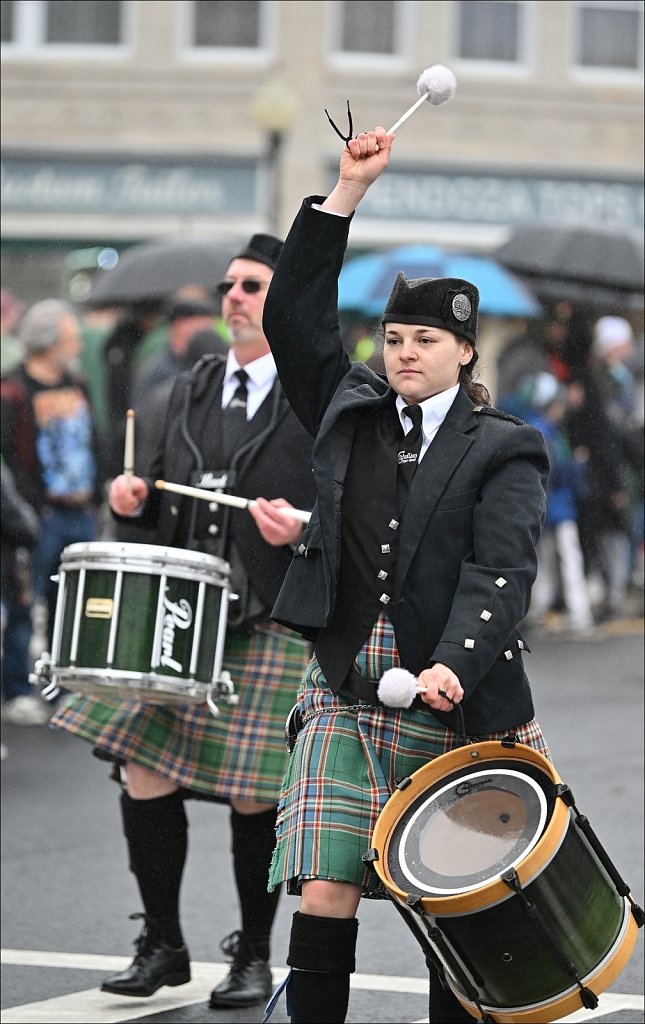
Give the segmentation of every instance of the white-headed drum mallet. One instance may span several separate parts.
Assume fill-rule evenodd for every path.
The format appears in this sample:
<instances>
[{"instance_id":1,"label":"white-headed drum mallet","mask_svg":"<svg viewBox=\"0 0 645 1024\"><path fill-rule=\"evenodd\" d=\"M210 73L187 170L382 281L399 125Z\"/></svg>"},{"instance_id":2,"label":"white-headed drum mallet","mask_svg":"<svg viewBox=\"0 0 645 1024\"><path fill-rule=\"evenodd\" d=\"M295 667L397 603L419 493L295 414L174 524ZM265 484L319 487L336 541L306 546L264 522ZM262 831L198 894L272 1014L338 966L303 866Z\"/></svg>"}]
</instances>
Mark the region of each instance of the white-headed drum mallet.
<instances>
[{"instance_id":1,"label":"white-headed drum mallet","mask_svg":"<svg viewBox=\"0 0 645 1024\"><path fill-rule=\"evenodd\" d=\"M417 694L428 692L425 688L419 686L418 679L408 670L398 667L394 667L385 671L377 686L377 696L384 705L395 708L410 708ZM445 697L454 705L455 703L443 690L438 690L439 694Z\"/></svg>"},{"instance_id":2,"label":"white-headed drum mallet","mask_svg":"<svg viewBox=\"0 0 645 1024\"><path fill-rule=\"evenodd\" d=\"M455 75L448 67L438 64L425 69L418 78L417 85L418 99L397 121L388 131L388 135L393 133L426 101L437 106L447 103L454 97L457 86Z\"/></svg>"},{"instance_id":3,"label":"white-headed drum mallet","mask_svg":"<svg viewBox=\"0 0 645 1024\"><path fill-rule=\"evenodd\" d=\"M126 422L124 457L124 475L128 488L132 491L132 480L134 468L134 440L135 418L134 410L130 409L127 411Z\"/></svg>"}]
</instances>

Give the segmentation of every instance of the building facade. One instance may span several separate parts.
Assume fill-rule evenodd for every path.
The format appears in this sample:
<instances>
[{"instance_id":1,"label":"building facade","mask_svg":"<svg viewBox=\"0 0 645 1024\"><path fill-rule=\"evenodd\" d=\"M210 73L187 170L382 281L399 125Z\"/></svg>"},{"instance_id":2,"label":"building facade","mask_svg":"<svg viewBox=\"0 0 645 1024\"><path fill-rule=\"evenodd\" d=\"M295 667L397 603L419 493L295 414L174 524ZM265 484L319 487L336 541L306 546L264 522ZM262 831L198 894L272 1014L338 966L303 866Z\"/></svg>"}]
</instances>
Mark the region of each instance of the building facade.
<instances>
[{"instance_id":1,"label":"building facade","mask_svg":"<svg viewBox=\"0 0 645 1024\"><path fill-rule=\"evenodd\" d=\"M57 290L82 299L82 283L73 292L74 269L109 248L172 233L246 235L255 230L285 232L305 194L326 192L336 173L340 143L329 124L324 109L344 128L349 99L355 132L380 124L390 128L417 98L416 82L423 69L440 62L454 70L458 84L455 99L443 106L424 105L399 129L390 169L366 198L352 228L352 245L363 248L423 241L491 251L520 223L573 221L643 228L643 1L633 0L349 0L2 0L2 283L28 302Z\"/></svg>"}]
</instances>

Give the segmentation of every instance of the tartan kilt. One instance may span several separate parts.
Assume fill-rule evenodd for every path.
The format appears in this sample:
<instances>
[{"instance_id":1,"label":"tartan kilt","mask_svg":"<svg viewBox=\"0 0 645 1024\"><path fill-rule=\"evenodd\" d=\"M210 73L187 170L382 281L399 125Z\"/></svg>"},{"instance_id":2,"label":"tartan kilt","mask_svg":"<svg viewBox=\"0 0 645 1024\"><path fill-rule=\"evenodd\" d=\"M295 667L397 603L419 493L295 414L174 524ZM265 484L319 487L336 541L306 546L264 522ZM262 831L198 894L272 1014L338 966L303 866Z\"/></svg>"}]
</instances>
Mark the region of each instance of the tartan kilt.
<instances>
[{"instance_id":1,"label":"tartan kilt","mask_svg":"<svg viewBox=\"0 0 645 1024\"><path fill-rule=\"evenodd\" d=\"M320 667L314 657L298 694L298 704L304 723L291 757L278 808L276 829L277 841L270 870L269 890L286 881L290 893L299 894L302 882L309 879L335 880L361 886L364 896L377 897L385 892L377 875L363 864L361 857L369 849L371 837L381 810L393 792L397 779L410 775L431 760L461 744L459 738L434 717L430 708L398 709L359 703L342 689L335 697L327 687ZM478 736L477 740L501 739L512 731L521 743L531 746L550 759L549 750L536 719L501 732ZM382 646L377 650L378 670L371 678L379 678L386 669L399 664L396 652L390 658ZM375 646L371 646L368 659L357 660L355 666L366 677L365 664L374 660Z\"/></svg>"},{"instance_id":2,"label":"tartan kilt","mask_svg":"<svg viewBox=\"0 0 645 1024\"><path fill-rule=\"evenodd\" d=\"M240 701L236 706L219 704L219 715L214 717L206 705L159 705L130 701L115 701L75 694L66 697L50 721L52 725L93 743L96 756L119 763L130 761L157 773L193 795L214 799L238 799L276 804L288 759L285 743L285 723L312 652L310 645L291 632L273 623L256 628L252 634L227 636L222 667L230 672Z\"/></svg>"}]
</instances>

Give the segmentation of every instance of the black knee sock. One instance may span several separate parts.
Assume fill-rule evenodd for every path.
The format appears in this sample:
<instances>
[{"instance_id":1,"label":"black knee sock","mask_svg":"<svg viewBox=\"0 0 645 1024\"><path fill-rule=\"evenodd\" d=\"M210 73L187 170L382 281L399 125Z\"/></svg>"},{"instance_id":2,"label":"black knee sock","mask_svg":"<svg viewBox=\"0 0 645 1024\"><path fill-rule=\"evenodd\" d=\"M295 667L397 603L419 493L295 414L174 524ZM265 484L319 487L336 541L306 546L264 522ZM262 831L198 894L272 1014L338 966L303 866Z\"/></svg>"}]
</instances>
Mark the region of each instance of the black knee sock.
<instances>
[{"instance_id":1,"label":"black knee sock","mask_svg":"<svg viewBox=\"0 0 645 1024\"><path fill-rule=\"evenodd\" d=\"M355 969L355 952L358 923L357 919L342 919L318 917L297 912L293 917L288 962L292 969L289 981L289 999L292 1024L344 1024L348 1008L350 987L350 975Z\"/></svg>"},{"instance_id":2,"label":"black knee sock","mask_svg":"<svg viewBox=\"0 0 645 1024\"><path fill-rule=\"evenodd\" d=\"M149 925L156 930L163 941L176 948L182 946L184 942L179 921L179 894L187 850L187 822L181 793L177 792L167 796L144 800L133 799L124 790L120 796L125 838L128 844L130 869L136 877Z\"/></svg>"},{"instance_id":3,"label":"black knee sock","mask_svg":"<svg viewBox=\"0 0 645 1024\"><path fill-rule=\"evenodd\" d=\"M275 830L276 808L258 814L244 815L231 809L232 850L234 871L240 904L242 931L258 957L267 961L270 959L270 935L280 895L279 887L269 894L267 890L270 863L275 845Z\"/></svg>"},{"instance_id":4,"label":"black knee sock","mask_svg":"<svg viewBox=\"0 0 645 1024\"><path fill-rule=\"evenodd\" d=\"M451 992L444 987L436 968L428 958L426 962L428 966L430 978L429 1024L472 1024L473 1018Z\"/></svg>"}]
</instances>

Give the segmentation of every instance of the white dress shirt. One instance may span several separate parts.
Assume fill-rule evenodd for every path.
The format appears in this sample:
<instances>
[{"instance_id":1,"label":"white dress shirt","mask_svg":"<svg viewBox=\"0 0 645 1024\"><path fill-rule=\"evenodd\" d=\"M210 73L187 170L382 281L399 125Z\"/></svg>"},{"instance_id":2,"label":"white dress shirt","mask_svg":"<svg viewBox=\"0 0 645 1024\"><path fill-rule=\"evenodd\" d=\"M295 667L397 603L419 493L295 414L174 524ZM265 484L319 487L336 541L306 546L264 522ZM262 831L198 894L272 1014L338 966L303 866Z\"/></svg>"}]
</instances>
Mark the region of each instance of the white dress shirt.
<instances>
[{"instance_id":1,"label":"white dress shirt","mask_svg":"<svg viewBox=\"0 0 645 1024\"><path fill-rule=\"evenodd\" d=\"M419 403L423 414L422 424L423 438L419 461L421 461L454 401L459 390L459 383L451 388ZM412 421L408 416L404 416L402 411L409 403L404 400L401 395L397 395L396 406L401 424L405 435L412 429Z\"/></svg>"},{"instance_id":2,"label":"white dress shirt","mask_svg":"<svg viewBox=\"0 0 645 1024\"><path fill-rule=\"evenodd\" d=\"M241 367L232 349L227 354L227 362L222 390L222 408L227 408L240 384L239 380L235 375L236 371L243 369L248 374L247 389L248 394L247 405L247 421L251 420L270 391L277 377L277 370L273 355L269 353Z\"/></svg>"}]
</instances>

